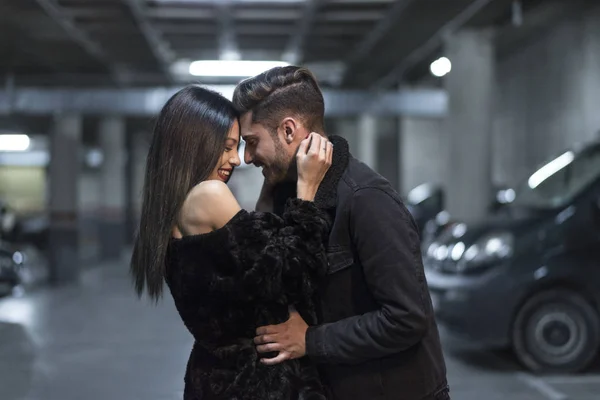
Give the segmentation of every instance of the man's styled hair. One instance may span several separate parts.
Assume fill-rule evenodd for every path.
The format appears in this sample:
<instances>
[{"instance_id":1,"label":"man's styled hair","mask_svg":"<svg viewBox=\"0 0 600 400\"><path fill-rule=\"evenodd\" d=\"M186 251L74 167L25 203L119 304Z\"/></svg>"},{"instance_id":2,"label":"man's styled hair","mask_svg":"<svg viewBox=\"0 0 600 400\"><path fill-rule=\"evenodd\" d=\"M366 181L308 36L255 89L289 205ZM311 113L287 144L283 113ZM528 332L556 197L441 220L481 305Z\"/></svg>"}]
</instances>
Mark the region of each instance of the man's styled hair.
<instances>
[{"instance_id":1,"label":"man's styled hair","mask_svg":"<svg viewBox=\"0 0 600 400\"><path fill-rule=\"evenodd\" d=\"M286 115L292 115L300 119L307 129L319 133L324 133L324 101L322 93L315 77L308 69L296 66L286 66L273 68L254 77L244 80L236 87L233 97L234 106L241 115L252 110L252 122L263 124L272 134L276 134L277 126Z\"/></svg>"}]
</instances>

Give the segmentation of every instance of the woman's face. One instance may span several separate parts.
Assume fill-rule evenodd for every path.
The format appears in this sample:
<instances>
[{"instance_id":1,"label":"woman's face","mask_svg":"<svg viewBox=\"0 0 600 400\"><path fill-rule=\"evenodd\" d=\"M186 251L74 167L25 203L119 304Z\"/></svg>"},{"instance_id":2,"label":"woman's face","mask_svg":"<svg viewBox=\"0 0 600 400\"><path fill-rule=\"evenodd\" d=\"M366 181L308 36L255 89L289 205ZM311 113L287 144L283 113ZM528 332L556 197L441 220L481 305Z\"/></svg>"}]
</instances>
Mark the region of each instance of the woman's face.
<instances>
[{"instance_id":1,"label":"woman's face","mask_svg":"<svg viewBox=\"0 0 600 400\"><path fill-rule=\"evenodd\" d=\"M235 167L239 166L241 162L239 156L238 152L240 136L239 129L239 122L236 120L233 125L223 146L224 146L222 155L217 164L217 165L209 177L208 180L220 180L226 183L228 182Z\"/></svg>"}]
</instances>

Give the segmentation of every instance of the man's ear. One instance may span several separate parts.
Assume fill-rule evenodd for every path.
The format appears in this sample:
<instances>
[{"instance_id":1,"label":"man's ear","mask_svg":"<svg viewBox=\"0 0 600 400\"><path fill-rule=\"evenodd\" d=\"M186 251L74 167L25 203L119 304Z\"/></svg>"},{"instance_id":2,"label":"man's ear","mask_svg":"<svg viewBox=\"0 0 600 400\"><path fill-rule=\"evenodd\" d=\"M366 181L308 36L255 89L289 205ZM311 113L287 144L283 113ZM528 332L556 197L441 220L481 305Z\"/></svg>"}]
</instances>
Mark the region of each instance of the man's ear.
<instances>
[{"instance_id":1,"label":"man's ear","mask_svg":"<svg viewBox=\"0 0 600 400\"><path fill-rule=\"evenodd\" d=\"M290 117L286 117L281 123L280 128L283 133L285 142L289 144L293 143L295 138L299 134L299 130L300 126L297 120Z\"/></svg>"}]
</instances>

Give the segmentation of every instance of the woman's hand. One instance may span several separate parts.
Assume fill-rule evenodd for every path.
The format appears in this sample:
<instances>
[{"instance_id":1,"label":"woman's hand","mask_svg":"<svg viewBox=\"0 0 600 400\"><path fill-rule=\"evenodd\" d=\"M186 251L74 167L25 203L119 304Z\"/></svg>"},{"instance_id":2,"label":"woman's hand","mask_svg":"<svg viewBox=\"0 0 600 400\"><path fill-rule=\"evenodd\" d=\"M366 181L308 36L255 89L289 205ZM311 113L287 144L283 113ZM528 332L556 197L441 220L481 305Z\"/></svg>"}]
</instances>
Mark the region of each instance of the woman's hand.
<instances>
[{"instance_id":1,"label":"woman's hand","mask_svg":"<svg viewBox=\"0 0 600 400\"><path fill-rule=\"evenodd\" d=\"M301 142L296 156L298 175L297 192L298 198L310 201L314 200L317 191L325 175L332 163L333 146L331 142L319 134L314 132Z\"/></svg>"}]
</instances>

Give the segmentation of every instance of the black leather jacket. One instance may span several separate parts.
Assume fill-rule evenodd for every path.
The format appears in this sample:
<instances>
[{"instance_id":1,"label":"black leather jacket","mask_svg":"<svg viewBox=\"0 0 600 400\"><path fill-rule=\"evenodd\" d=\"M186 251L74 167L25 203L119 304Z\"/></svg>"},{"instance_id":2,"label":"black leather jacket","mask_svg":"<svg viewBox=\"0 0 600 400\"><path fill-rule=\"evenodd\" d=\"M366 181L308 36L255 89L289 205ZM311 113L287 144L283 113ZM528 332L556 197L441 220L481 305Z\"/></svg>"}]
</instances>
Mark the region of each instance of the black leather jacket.
<instances>
[{"instance_id":1,"label":"black leather jacket","mask_svg":"<svg viewBox=\"0 0 600 400\"><path fill-rule=\"evenodd\" d=\"M307 355L320 365L324 381L331 389L333 399L340 400L385 399L404 400L449 399L445 364L421 258L418 230L411 216L388 181L349 155L347 142L339 136L329 138L334 144L333 164L320 187L314 202L330 213L334 220L327 249L329 265L326 279L319 291L321 299L320 324L310 327L307 333ZM273 204L275 211L281 208L284 200L290 193L283 195L275 190Z\"/></svg>"}]
</instances>

